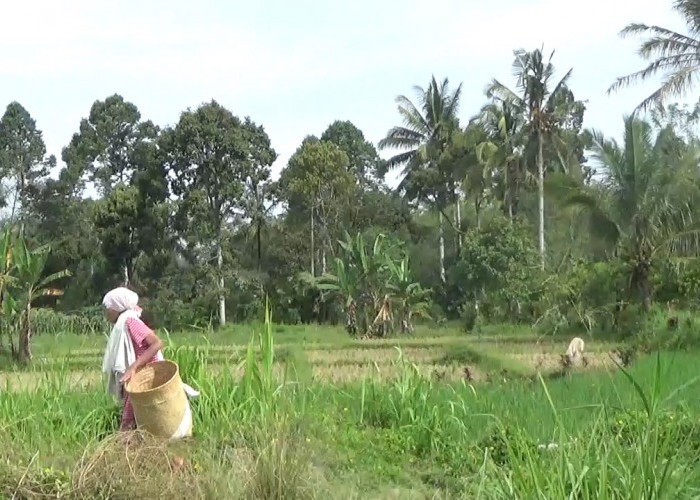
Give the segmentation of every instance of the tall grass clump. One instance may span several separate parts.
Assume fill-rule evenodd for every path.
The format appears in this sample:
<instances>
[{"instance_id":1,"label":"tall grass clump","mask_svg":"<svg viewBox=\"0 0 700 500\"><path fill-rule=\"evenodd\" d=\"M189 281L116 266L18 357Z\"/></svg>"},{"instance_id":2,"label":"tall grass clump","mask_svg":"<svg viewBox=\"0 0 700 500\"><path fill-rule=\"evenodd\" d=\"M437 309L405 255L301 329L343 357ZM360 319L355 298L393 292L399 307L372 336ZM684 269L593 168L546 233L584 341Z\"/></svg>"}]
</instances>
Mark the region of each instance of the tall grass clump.
<instances>
[{"instance_id":1,"label":"tall grass clump","mask_svg":"<svg viewBox=\"0 0 700 500\"><path fill-rule=\"evenodd\" d=\"M311 452L305 431L305 389L297 384L288 384L276 373L273 328L269 307L266 303L264 326L252 335L243 361L240 366L227 366L218 373L207 373L198 379L202 400L193 402L196 419L195 426L202 425L202 434L216 441L221 450L219 462L238 471L235 477L242 477L246 498L286 499L291 498L310 498L314 496L320 480L312 467ZM231 374L232 370L243 369L243 377L237 382ZM178 351L189 362L195 351Z\"/></svg>"},{"instance_id":2,"label":"tall grass clump","mask_svg":"<svg viewBox=\"0 0 700 500\"><path fill-rule=\"evenodd\" d=\"M412 454L415 458L428 460L443 467L448 474L459 475L473 466L465 452L471 447L474 434L470 428L474 419L466 397L474 390L464 382L454 385L441 384L423 375L415 364L407 361L400 350L396 363L400 369L397 377L388 383L370 379L363 381L360 389L359 426L393 430L403 452Z\"/></svg>"}]
</instances>

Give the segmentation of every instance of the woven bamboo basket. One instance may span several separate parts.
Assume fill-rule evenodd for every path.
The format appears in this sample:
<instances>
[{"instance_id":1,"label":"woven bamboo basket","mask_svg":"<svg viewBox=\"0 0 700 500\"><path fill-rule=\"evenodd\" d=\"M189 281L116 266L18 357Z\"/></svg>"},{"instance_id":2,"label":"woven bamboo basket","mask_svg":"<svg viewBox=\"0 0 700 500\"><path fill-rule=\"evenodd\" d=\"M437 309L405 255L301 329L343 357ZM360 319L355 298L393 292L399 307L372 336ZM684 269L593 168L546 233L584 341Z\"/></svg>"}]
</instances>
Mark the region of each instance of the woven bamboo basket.
<instances>
[{"instance_id":1,"label":"woven bamboo basket","mask_svg":"<svg viewBox=\"0 0 700 500\"><path fill-rule=\"evenodd\" d=\"M131 400L138 428L158 437L169 439L173 436L181 425L186 414L189 410L189 403L179 373L178 365L174 362L165 360L151 363L141 368L126 385L126 391ZM185 436L191 436L192 432L191 418L189 426L185 432Z\"/></svg>"}]
</instances>

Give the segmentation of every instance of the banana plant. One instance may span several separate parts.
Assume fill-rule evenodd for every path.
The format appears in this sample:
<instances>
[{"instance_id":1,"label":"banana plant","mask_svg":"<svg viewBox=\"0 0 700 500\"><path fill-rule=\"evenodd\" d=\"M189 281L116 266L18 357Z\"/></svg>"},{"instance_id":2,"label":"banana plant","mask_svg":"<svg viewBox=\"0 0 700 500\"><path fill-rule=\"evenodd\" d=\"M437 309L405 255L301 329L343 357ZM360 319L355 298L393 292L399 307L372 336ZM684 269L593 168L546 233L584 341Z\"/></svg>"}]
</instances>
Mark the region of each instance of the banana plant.
<instances>
[{"instance_id":1,"label":"banana plant","mask_svg":"<svg viewBox=\"0 0 700 500\"><path fill-rule=\"evenodd\" d=\"M16 282L16 278L11 275L14 267L13 262L12 242L13 234L12 227L8 226L4 230L0 239L0 295L2 319L0 327L0 353L6 352L8 349L13 357L17 357L17 349L13 340L15 336L13 327L16 323L13 313L15 305L15 302L7 289ZM6 348L3 339L5 337L7 341L7 346Z\"/></svg>"},{"instance_id":2,"label":"banana plant","mask_svg":"<svg viewBox=\"0 0 700 500\"><path fill-rule=\"evenodd\" d=\"M353 335L382 336L394 330L395 322L398 318L403 333L412 332L414 327L412 321L415 316L430 317L428 313L430 291L422 289L419 283L414 282L411 275L407 256L397 261L393 258L385 236L381 234L376 237L372 245L367 246L361 233L352 238L347 232L344 240L339 241L340 253L335 262L335 274L329 274L316 278L306 275L306 280L313 280L317 289L342 302L346 313L346 330Z\"/></svg>"},{"instance_id":3,"label":"banana plant","mask_svg":"<svg viewBox=\"0 0 700 500\"><path fill-rule=\"evenodd\" d=\"M340 255L335 261L335 274L327 274L316 279L316 285L319 290L329 293L343 302L346 315L346 330L353 335L382 335L389 329L393 317L388 292L388 279L390 275L386 267L386 236L379 234L372 245L368 248L362 235L358 234L353 238L346 232L344 240L339 241Z\"/></svg>"},{"instance_id":4,"label":"banana plant","mask_svg":"<svg viewBox=\"0 0 700 500\"><path fill-rule=\"evenodd\" d=\"M346 330L352 335L357 335L357 306L356 299L358 295L359 284L357 275L352 268L349 271L344 261L337 257L335 262L336 270L335 275L329 273L313 279L317 289L326 294L336 297L343 302L344 309L346 314ZM311 276L307 273L303 273L307 279Z\"/></svg>"},{"instance_id":5,"label":"banana plant","mask_svg":"<svg viewBox=\"0 0 700 500\"><path fill-rule=\"evenodd\" d=\"M408 256L406 256L398 262L387 256L387 266L391 272L392 278L392 284L389 286L392 291L392 300L396 303L397 307L401 331L403 333L413 333L414 329L413 320L414 317L421 317L430 319L429 309L430 305L430 290L423 289L420 283L413 281L410 269Z\"/></svg>"},{"instance_id":6,"label":"banana plant","mask_svg":"<svg viewBox=\"0 0 700 500\"><path fill-rule=\"evenodd\" d=\"M32 357L31 351L32 319L31 311L33 303L41 297L52 297L61 296L63 292L59 289L51 286L57 281L71 275L66 269L44 277L43 275L50 250L48 245L41 246L33 250L29 249L24 238L19 237L13 246L13 258L16 274L16 281L13 288L18 304L21 308L20 317L20 340L19 361L29 361Z\"/></svg>"},{"instance_id":7,"label":"banana plant","mask_svg":"<svg viewBox=\"0 0 700 500\"><path fill-rule=\"evenodd\" d=\"M29 248L23 235L18 233L11 227L6 227L0 240L0 299L2 301L2 331L8 340L11 356L22 363L32 359L31 347L32 327L32 306L40 297L61 295L62 291L51 285L58 280L70 275L69 271L61 271L47 276L43 276L50 249L46 244L35 249Z\"/></svg>"}]
</instances>

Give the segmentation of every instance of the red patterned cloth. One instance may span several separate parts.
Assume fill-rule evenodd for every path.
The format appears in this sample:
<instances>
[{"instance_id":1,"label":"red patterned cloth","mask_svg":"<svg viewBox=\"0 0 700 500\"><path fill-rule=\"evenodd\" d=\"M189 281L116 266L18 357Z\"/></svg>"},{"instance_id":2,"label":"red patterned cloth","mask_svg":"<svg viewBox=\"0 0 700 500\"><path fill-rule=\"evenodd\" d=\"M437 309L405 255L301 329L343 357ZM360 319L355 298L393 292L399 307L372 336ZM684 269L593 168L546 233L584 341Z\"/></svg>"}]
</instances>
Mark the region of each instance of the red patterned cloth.
<instances>
[{"instance_id":1,"label":"red patterned cloth","mask_svg":"<svg viewBox=\"0 0 700 500\"><path fill-rule=\"evenodd\" d=\"M126 326L133 344L135 353L137 359L142 356L149 347L146 338L154 332L140 320L135 318L128 318L126 322ZM123 430L130 430L135 428L136 424L132 405L129 397L125 393L124 398L124 404L120 429ZM157 354L147 362L149 363L157 361Z\"/></svg>"}]
</instances>

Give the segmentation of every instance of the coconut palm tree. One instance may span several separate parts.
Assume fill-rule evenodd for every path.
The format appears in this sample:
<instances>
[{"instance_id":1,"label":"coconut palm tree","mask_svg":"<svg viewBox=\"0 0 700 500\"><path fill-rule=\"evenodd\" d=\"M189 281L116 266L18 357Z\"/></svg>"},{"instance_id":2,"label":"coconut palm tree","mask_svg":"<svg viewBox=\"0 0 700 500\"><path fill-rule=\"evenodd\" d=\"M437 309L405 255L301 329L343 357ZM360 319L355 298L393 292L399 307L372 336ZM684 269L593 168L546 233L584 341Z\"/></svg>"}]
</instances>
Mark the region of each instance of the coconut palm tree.
<instances>
[{"instance_id":1,"label":"coconut palm tree","mask_svg":"<svg viewBox=\"0 0 700 500\"><path fill-rule=\"evenodd\" d=\"M457 125L457 114L461 93L461 83L454 91L450 90L447 77L439 84L433 76L427 89L415 87L417 95L417 105L404 95L397 96L398 111L404 123L389 130L386 137L379 142L379 148L402 150L387 162L386 169L403 167L402 180L397 188L403 192L411 199L432 199L439 211L440 230L440 273L442 281L445 282L444 249L444 227L442 213L447 203L448 195L455 196L454 181L449 172L440 172L438 160L451 132Z\"/></svg>"},{"instance_id":2,"label":"coconut palm tree","mask_svg":"<svg viewBox=\"0 0 700 500\"><path fill-rule=\"evenodd\" d=\"M646 80L660 73L664 75L662 85L639 104L636 110L647 110L653 105L662 105L668 98L681 96L692 87L700 69L700 0L676 0L673 8L682 15L687 24L687 35L666 28L640 23L630 23L620 33L622 37L645 35L649 37L640 45L639 54L649 62L645 68L629 75L618 78L608 90L609 93L637 82Z\"/></svg>"},{"instance_id":3,"label":"coconut palm tree","mask_svg":"<svg viewBox=\"0 0 700 500\"><path fill-rule=\"evenodd\" d=\"M538 49L530 52L521 49L514 52L513 72L516 77L516 92L494 79L487 89L487 97L510 103L525 114L527 120L526 127L530 137L536 140L537 149L536 158L538 174L539 212L539 243L541 262L543 269L545 264L544 217L544 144L547 137L565 118L566 110L562 110L560 104L564 101L560 95L568 90L567 83L572 73L571 69L553 86L554 68L552 63L553 51L545 62L542 50Z\"/></svg>"},{"instance_id":4,"label":"coconut palm tree","mask_svg":"<svg viewBox=\"0 0 700 500\"><path fill-rule=\"evenodd\" d=\"M522 141L525 122L523 114L510 102L498 100L485 105L480 112L472 121L483 128L488 137L488 141L482 147L482 154L488 154L492 163L500 168L497 174L498 189L503 198L503 205L504 211L512 221L517 212L520 188L524 182L527 171L523 169L524 155Z\"/></svg>"},{"instance_id":5,"label":"coconut palm tree","mask_svg":"<svg viewBox=\"0 0 700 500\"><path fill-rule=\"evenodd\" d=\"M691 208L697 200L698 175L696 170L698 151L692 147L680 147L669 130L662 131L654 137L652 127L646 122L633 117L625 117L624 144L620 145L614 140L607 139L599 132L593 132L593 160L597 162L604 177L602 185L570 187L565 198L566 205L582 207L590 218L592 232L599 239L609 244L611 253L625 259L630 266L629 291L636 291L644 307L649 308L652 295L651 270L654 259L665 253L666 258L697 251L697 226L693 221Z\"/></svg>"}]
</instances>

